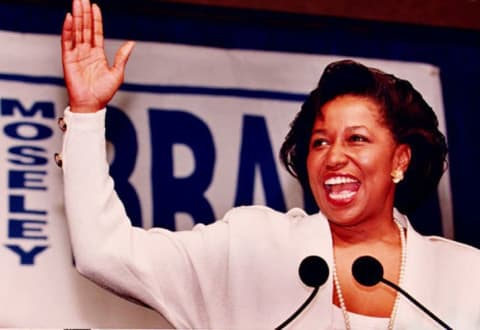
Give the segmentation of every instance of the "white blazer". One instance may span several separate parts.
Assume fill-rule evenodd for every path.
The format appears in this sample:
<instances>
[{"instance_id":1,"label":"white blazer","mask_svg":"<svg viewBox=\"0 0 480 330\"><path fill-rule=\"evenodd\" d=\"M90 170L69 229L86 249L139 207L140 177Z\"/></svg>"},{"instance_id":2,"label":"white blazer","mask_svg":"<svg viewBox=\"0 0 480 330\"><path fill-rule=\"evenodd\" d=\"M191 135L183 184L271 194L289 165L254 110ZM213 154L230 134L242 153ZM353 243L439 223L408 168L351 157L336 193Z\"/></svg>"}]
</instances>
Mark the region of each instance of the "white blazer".
<instances>
[{"instance_id":1,"label":"white blazer","mask_svg":"<svg viewBox=\"0 0 480 330\"><path fill-rule=\"evenodd\" d=\"M282 214L264 206L239 207L231 210L220 220L208 226L198 224L192 231L172 232L159 228L147 230L132 227L122 204L114 190L113 180L109 177L106 157L104 131L105 110L92 114L73 114L67 109L64 114L67 125L62 152L66 209L74 255L78 270L93 281L123 296L140 301L159 312L176 327L185 328L233 329L274 328L284 321L306 300L312 289L302 283L298 275L298 266L305 257L311 255L322 256L332 270L333 250L329 223L321 213L310 216L298 208ZM438 237L423 237L414 230L406 217L396 212L396 216L407 229L407 255L403 288L454 329L480 329L480 251L472 247ZM299 329L331 329L333 320L333 283L331 274L310 305L289 327ZM395 324L395 329L440 329L438 325L406 299L401 297Z\"/></svg>"}]
</instances>

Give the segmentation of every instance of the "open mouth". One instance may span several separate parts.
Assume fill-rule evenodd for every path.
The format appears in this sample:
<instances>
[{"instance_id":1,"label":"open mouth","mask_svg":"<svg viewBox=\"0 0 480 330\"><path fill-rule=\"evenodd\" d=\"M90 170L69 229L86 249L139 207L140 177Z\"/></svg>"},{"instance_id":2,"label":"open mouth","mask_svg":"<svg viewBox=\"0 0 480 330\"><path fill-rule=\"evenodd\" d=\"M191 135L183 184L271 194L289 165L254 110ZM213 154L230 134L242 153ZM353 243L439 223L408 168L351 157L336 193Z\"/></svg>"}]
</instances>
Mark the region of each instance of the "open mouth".
<instances>
[{"instance_id":1,"label":"open mouth","mask_svg":"<svg viewBox=\"0 0 480 330\"><path fill-rule=\"evenodd\" d=\"M327 197L333 202L343 204L347 203L353 200L357 193L361 185L360 181L350 176L333 176L326 179L324 183L325 189L327 193Z\"/></svg>"}]
</instances>

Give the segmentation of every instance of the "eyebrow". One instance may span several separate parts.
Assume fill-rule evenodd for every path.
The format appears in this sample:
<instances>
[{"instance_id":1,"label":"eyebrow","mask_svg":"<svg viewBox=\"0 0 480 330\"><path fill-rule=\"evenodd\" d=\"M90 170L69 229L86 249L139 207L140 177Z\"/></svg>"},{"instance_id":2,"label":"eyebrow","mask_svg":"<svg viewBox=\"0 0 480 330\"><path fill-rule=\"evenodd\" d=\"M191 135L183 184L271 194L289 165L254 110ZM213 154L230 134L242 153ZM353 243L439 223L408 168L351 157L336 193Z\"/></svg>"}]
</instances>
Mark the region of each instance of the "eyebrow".
<instances>
[{"instance_id":1,"label":"eyebrow","mask_svg":"<svg viewBox=\"0 0 480 330\"><path fill-rule=\"evenodd\" d=\"M327 130L325 129L314 129L312 132L312 134L322 134L326 133Z\"/></svg>"},{"instance_id":2,"label":"eyebrow","mask_svg":"<svg viewBox=\"0 0 480 330\"><path fill-rule=\"evenodd\" d=\"M359 129L364 129L368 131L368 128L366 126L362 125L358 125L356 126L351 126L346 128L346 130L351 131Z\"/></svg>"},{"instance_id":3,"label":"eyebrow","mask_svg":"<svg viewBox=\"0 0 480 330\"><path fill-rule=\"evenodd\" d=\"M359 129L364 129L368 131L369 130L366 126L362 125L357 125L355 126L350 126L346 128L346 131L353 131ZM312 134L323 134L327 133L328 130L324 128L320 128L318 129L314 129L312 132Z\"/></svg>"}]
</instances>

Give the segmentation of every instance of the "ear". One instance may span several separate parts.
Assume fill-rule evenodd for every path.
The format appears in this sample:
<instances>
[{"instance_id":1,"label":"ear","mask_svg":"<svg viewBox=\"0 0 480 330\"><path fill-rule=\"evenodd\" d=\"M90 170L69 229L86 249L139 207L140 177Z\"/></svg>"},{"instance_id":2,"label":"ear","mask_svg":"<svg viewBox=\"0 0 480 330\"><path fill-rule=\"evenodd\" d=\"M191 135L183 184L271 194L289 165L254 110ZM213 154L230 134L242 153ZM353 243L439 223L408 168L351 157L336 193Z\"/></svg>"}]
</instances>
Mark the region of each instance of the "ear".
<instances>
[{"instance_id":1,"label":"ear","mask_svg":"<svg viewBox=\"0 0 480 330\"><path fill-rule=\"evenodd\" d=\"M394 164L393 170L400 170L404 173L406 172L410 163L411 159L411 149L409 145L407 144L399 144L396 148L395 152L393 166Z\"/></svg>"}]
</instances>

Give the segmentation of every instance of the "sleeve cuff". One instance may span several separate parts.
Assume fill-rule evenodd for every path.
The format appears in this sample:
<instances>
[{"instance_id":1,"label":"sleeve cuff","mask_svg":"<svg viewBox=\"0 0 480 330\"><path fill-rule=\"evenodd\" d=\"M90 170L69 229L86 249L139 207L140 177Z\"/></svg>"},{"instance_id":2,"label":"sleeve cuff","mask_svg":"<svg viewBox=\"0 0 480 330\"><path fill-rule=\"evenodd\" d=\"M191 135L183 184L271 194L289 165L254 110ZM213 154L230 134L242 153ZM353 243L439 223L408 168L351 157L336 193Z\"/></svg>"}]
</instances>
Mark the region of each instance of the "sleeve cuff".
<instances>
[{"instance_id":1,"label":"sleeve cuff","mask_svg":"<svg viewBox=\"0 0 480 330\"><path fill-rule=\"evenodd\" d=\"M105 127L106 107L96 112L92 113L75 113L70 111L69 105L64 111L64 120L68 126L68 130L79 130L83 131L92 130L104 129Z\"/></svg>"}]
</instances>

